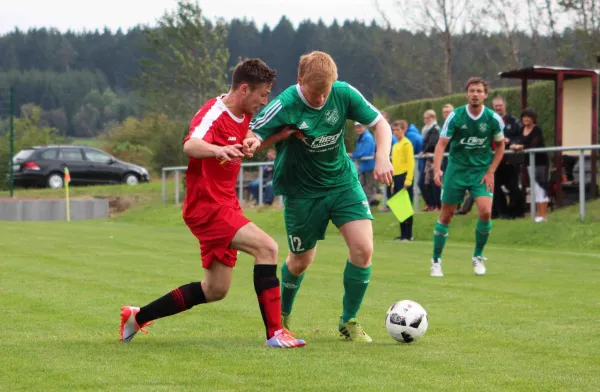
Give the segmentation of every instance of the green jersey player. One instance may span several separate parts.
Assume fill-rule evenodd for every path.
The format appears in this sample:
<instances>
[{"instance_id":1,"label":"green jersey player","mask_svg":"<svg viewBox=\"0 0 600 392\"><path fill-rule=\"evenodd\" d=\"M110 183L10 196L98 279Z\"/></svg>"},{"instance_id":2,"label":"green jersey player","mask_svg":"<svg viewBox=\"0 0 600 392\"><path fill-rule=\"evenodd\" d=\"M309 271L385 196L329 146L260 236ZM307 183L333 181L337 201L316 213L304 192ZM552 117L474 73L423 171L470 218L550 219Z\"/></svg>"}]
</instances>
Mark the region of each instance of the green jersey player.
<instances>
[{"instance_id":1,"label":"green jersey player","mask_svg":"<svg viewBox=\"0 0 600 392\"><path fill-rule=\"evenodd\" d=\"M448 234L449 225L456 211L457 204L463 201L465 190L469 192L477 204L479 216L475 232L475 248L472 260L475 275L484 275L486 271L482 254L492 228L491 215L494 186L494 173L502 158L504 151L503 121L501 117L483 104L488 95L488 84L483 78L469 78L466 88L467 105L457 108L447 117L434 153L434 180L437 185L442 187L442 206L439 219L434 228L434 247L430 275L436 277L442 277L441 256ZM450 144L448 164L441 183L442 172L440 168L444 152L448 144ZM495 152L493 152L493 143L495 143Z\"/></svg>"},{"instance_id":2,"label":"green jersey player","mask_svg":"<svg viewBox=\"0 0 600 392\"><path fill-rule=\"evenodd\" d=\"M282 321L289 327L293 303L307 269L315 258L317 241L323 240L330 220L338 227L349 249L349 255L344 272L344 286L343 309L338 328L343 338L355 341L370 342L370 338L355 320L370 279L373 246L372 217L366 196L359 182L355 165L348 156L344 143L344 132L346 119L357 121L375 130L377 151L374 175L379 182L390 184L393 172L390 160L391 128L381 115L355 88L344 82L337 81L337 65L327 53L312 52L300 58L297 84L285 90L267 106L249 126L262 142L261 149L276 143L277 155L274 164L273 186L276 194L284 196L284 215L289 251L288 257L282 268Z\"/></svg>"}]
</instances>

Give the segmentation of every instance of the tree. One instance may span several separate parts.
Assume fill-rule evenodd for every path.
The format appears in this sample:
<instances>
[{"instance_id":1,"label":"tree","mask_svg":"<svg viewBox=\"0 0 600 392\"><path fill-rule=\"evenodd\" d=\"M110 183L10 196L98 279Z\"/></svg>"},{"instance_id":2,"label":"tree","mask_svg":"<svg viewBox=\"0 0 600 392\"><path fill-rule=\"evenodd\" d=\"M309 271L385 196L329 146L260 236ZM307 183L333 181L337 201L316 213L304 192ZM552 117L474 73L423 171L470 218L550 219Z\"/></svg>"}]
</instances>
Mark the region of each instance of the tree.
<instances>
[{"instance_id":1,"label":"tree","mask_svg":"<svg viewBox=\"0 0 600 392\"><path fill-rule=\"evenodd\" d=\"M591 67L595 67L597 60L597 56L600 55L600 3L596 0L560 0L558 3L562 10L571 14L574 21L574 26L579 44L586 56L586 66Z\"/></svg>"},{"instance_id":2,"label":"tree","mask_svg":"<svg viewBox=\"0 0 600 392\"><path fill-rule=\"evenodd\" d=\"M459 32L463 36L469 32L475 20L474 16L478 14L477 2L472 0L395 0L395 4L408 26L429 34L433 38L438 40L443 50L444 56L443 68L444 80L444 92L448 94L452 93L453 87L452 73L453 69L453 50L454 40L458 39ZM377 0L375 0L376 7L382 12ZM391 19L383 15L385 20Z\"/></svg>"},{"instance_id":3,"label":"tree","mask_svg":"<svg viewBox=\"0 0 600 392\"><path fill-rule=\"evenodd\" d=\"M141 68L137 84L141 94L153 110L167 114L172 117L189 116L206 100L226 90L227 63L229 56L227 45L227 26L221 22L214 24L204 17L198 4L180 1L176 11L165 14L158 22L158 27L145 30L147 56L140 61Z\"/></svg>"}]
</instances>

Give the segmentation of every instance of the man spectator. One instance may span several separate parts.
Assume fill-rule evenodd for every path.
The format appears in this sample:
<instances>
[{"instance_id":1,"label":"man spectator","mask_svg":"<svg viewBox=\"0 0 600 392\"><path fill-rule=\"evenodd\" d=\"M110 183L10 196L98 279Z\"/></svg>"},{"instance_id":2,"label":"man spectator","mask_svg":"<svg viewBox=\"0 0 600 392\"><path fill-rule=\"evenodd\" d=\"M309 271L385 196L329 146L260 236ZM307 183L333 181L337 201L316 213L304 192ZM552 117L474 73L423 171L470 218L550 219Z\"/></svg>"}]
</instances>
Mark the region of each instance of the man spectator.
<instances>
[{"instance_id":1,"label":"man spectator","mask_svg":"<svg viewBox=\"0 0 600 392\"><path fill-rule=\"evenodd\" d=\"M374 136L363 124L357 122L354 124L357 135L356 149L353 153L349 154L351 158L358 160L359 180L371 206L375 206L379 204L379 200L377 198L377 192L378 186L374 177L375 159L375 148L376 146ZM368 157L371 159L363 159Z\"/></svg>"},{"instance_id":2,"label":"man spectator","mask_svg":"<svg viewBox=\"0 0 600 392\"><path fill-rule=\"evenodd\" d=\"M424 211L438 211L441 207L441 203L440 198L441 188L434 184L433 179L433 158L429 158L419 160L424 162L424 169L419 179L419 189L420 189L426 204ZM419 155L428 154L433 154L439 138L440 128L437 122L437 117L435 111L431 110L427 110L424 114L424 121L425 125L422 131L423 139L423 152Z\"/></svg>"},{"instance_id":3,"label":"man spectator","mask_svg":"<svg viewBox=\"0 0 600 392\"><path fill-rule=\"evenodd\" d=\"M519 187L519 169L524 156L513 154L506 154L496 170L495 177L494 198L493 202L492 215L493 218L506 218L511 219L524 216L525 210L525 199L523 193ZM515 142L520 133L521 125L519 120L514 116L507 113L506 102L502 96L496 96L492 102L493 108L496 113L501 116L505 125L504 136L505 148L509 150L511 145ZM508 190L510 202L508 204L504 193L503 186Z\"/></svg>"},{"instance_id":4,"label":"man spectator","mask_svg":"<svg viewBox=\"0 0 600 392\"><path fill-rule=\"evenodd\" d=\"M272 182L273 178L273 165L267 165L262 168L263 172L263 176L262 183L264 185L263 202L264 204L271 205L274 199L274 195ZM255 200L257 205L259 202L259 186L261 185L259 179L257 179L252 181L248 184L248 188L253 200ZM267 160L270 162L274 162L276 155L275 149L269 149L267 153Z\"/></svg>"}]
</instances>

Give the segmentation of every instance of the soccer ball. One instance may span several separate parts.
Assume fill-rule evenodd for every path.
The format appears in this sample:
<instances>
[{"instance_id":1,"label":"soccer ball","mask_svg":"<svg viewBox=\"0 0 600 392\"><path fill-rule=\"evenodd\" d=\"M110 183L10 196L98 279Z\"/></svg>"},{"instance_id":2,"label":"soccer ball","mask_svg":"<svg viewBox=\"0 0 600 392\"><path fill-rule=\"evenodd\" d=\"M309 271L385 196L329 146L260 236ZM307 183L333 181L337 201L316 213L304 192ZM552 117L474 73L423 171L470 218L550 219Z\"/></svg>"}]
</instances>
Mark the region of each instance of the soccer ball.
<instances>
[{"instance_id":1,"label":"soccer ball","mask_svg":"<svg viewBox=\"0 0 600 392\"><path fill-rule=\"evenodd\" d=\"M428 326L428 315L425 309L419 304L410 300L403 300L392 305L387 312L385 321L386 329L392 338L399 342L406 343L412 342L420 338L426 333Z\"/></svg>"}]
</instances>

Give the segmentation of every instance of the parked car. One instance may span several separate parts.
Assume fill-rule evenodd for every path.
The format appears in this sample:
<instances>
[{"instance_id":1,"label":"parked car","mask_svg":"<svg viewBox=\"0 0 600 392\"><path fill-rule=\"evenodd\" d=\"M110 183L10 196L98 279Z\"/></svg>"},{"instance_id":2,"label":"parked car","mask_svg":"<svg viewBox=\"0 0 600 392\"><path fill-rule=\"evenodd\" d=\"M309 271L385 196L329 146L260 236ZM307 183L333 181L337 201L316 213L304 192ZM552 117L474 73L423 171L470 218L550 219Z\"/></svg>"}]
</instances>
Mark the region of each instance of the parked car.
<instances>
[{"instance_id":1,"label":"parked car","mask_svg":"<svg viewBox=\"0 0 600 392\"><path fill-rule=\"evenodd\" d=\"M66 166L69 170L72 185L110 184L124 183L132 185L150 181L150 177L146 168L119 160L112 156L96 148L77 146L39 146L24 149L15 155L12 162L13 166L15 186L43 186L51 188L62 188L64 184L64 171Z\"/></svg>"}]
</instances>

